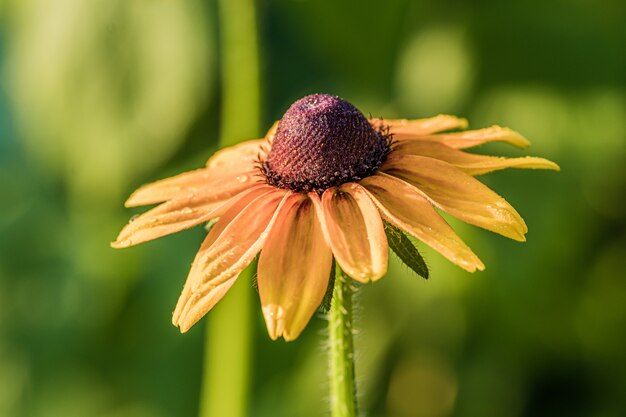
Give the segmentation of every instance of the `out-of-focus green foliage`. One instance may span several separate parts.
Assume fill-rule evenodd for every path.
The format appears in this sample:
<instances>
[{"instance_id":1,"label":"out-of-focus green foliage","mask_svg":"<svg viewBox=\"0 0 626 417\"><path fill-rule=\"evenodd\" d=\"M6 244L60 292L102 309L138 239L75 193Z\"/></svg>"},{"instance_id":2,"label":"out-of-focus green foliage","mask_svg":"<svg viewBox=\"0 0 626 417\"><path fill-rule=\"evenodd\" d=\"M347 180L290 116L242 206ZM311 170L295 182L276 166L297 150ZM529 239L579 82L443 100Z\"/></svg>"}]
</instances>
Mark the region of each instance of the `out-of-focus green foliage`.
<instances>
[{"instance_id":1,"label":"out-of-focus green foliage","mask_svg":"<svg viewBox=\"0 0 626 417\"><path fill-rule=\"evenodd\" d=\"M621 416L626 408L626 156L626 34L624 1L523 1L463 3L364 0L360 2L279 0L259 3L264 123L267 129L295 99L312 92L336 93L377 117L424 117L445 111L468 117L473 128L498 123L518 130L534 143L528 152L550 158L562 165L561 173L517 171L490 174L483 179L516 206L529 225L528 242L522 244L449 220L487 265L485 272L467 274L421 245L432 278L419 281L394 257L388 277L360 289L357 339L360 404L369 417ZM0 0L0 416L18 416L194 416L197 410L203 333L201 326L182 336L170 324L171 312L204 230L199 228L129 250L113 251L108 245L131 212L122 208L124 196L142 183L202 165L217 143L220 88L214 82L219 66L214 50L218 21L213 5L201 1L133 0ZM271 342L265 332L257 300L251 416L322 415L327 410L324 349L320 333L326 322L316 318L296 343ZM491 144L483 151L521 155L519 151Z\"/></svg>"}]
</instances>

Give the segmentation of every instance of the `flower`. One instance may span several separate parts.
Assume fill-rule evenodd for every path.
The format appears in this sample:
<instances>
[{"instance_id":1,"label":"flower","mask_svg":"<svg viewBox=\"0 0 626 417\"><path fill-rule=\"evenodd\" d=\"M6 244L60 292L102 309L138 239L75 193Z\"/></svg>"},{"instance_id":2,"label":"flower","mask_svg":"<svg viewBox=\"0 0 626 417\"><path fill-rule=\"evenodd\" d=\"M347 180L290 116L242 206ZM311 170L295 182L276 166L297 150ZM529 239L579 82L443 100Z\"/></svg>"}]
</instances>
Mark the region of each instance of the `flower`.
<instances>
[{"instance_id":1,"label":"flower","mask_svg":"<svg viewBox=\"0 0 626 417\"><path fill-rule=\"evenodd\" d=\"M384 229L387 222L429 245L452 262L470 272L484 269L484 265L438 213L438 209L471 224L519 241L525 240L526 225L516 210L501 197L473 177L503 168L523 168L560 169L553 162L537 157L506 158L468 153L463 150L496 140L522 148L528 146L528 141L514 131L497 126L477 130L457 131L468 127L465 119L444 115L418 120L367 119L351 104L335 96L316 94L297 100L263 139L249 141L217 152L204 167L140 187L126 202L127 207L161 203L136 218L123 229L112 247L128 247L217 219L197 253L173 315L173 323L184 333L202 317L225 295L240 273L258 255L258 288L269 337L293 340L300 334L320 304L327 290L333 259L353 279L363 282L378 280L387 272L388 244Z\"/></svg>"}]
</instances>

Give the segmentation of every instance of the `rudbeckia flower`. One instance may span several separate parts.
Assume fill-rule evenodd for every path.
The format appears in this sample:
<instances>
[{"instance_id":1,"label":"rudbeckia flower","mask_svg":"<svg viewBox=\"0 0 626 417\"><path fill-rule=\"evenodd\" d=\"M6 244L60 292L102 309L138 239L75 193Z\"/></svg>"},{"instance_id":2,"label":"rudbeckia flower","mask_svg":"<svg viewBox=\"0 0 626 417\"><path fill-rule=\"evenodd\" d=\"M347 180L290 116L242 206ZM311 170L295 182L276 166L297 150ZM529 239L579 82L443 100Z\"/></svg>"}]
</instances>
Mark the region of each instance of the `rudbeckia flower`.
<instances>
[{"instance_id":1,"label":"rudbeckia flower","mask_svg":"<svg viewBox=\"0 0 626 417\"><path fill-rule=\"evenodd\" d=\"M484 129L459 131L468 127L465 119L445 115L415 120L368 119L353 105L335 96L316 93L296 101L263 139L253 140L221 150L209 159L205 167L146 185L135 191L126 202L127 207L161 203L136 218L124 228L112 246L120 248L135 245L211 221L215 222L197 253L173 315L173 323L184 333L202 317L226 294L241 272L260 253L257 270L258 290L270 338L296 339L321 303L328 288L333 259L347 275L360 282L379 280L387 271L389 246L385 230L386 224L420 240L460 267L471 272L484 269L484 265L439 214L440 210L468 223L522 242L528 228L516 210L501 197L477 180L475 176L506 168L559 169L553 162L537 157L506 158L468 153L463 150L489 142L500 141L522 148L530 144L522 136L506 128L495 126Z\"/></svg>"}]
</instances>

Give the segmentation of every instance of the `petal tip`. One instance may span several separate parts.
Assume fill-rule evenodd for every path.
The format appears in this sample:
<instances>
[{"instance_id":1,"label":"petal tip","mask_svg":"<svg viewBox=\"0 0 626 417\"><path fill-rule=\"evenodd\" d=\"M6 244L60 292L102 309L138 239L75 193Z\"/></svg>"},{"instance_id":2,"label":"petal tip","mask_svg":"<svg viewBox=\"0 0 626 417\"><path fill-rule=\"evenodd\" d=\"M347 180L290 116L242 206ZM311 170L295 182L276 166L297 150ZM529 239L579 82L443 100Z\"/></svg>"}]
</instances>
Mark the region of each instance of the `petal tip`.
<instances>
[{"instance_id":1,"label":"petal tip","mask_svg":"<svg viewBox=\"0 0 626 417\"><path fill-rule=\"evenodd\" d=\"M369 271L358 271L352 268L347 265L343 265L337 260L341 268L348 276L356 281L363 283L369 283L372 279L373 274Z\"/></svg>"},{"instance_id":2,"label":"petal tip","mask_svg":"<svg viewBox=\"0 0 626 417\"><path fill-rule=\"evenodd\" d=\"M453 127L443 130L458 129L467 129L469 125L469 122L467 118L448 114L441 113L429 120L441 122L448 124L453 124Z\"/></svg>"},{"instance_id":3,"label":"petal tip","mask_svg":"<svg viewBox=\"0 0 626 417\"><path fill-rule=\"evenodd\" d=\"M264 316L269 337L274 341L283 336L284 330L284 320L282 308L276 305L269 305L262 308Z\"/></svg>"},{"instance_id":4,"label":"petal tip","mask_svg":"<svg viewBox=\"0 0 626 417\"><path fill-rule=\"evenodd\" d=\"M124 203L124 206L128 208L136 207L154 203L159 201L158 197L155 202L154 194L151 199L149 195L146 195L146 191L150 191L150 184L147 184L140 187L133 192L131 194ZM156 184L155 182L151 184Z\"/></svg>"},{"instance_id":5,"label":"petal tip","mask_svg":"<svg viewBox=\"0 0 626 417\"><path fill-rule=\"evenodd\" d=\"M474 255L471 260L466 261L462 263L454 262L463 269L470 273L474 273L477 271L482 271L486 268L484 264L478 257Z\"/></svg>"},{"instance_id":6,"label":"petal tip","mask_svg":"<svg viewBox=\"0 0 626 417\"><path fill-rule=\"evenodd\" d=\"M519 158L520 164L521 162L520 168L540 169L547 170L560 171L560 166L552 161L548 160L544 158L532 157L525 157L523 158Z\"/></svg>"},{"instance_id":7,"label":"petal tip","mask_svg":"<svg viewBox=\"0 0 626 417\"><path fill-rule=\"evenodd\" d=\"M128 239L123 239L125 240L117 240L110 243L111 248L120 249L129 247L133 245L133 243L132 241Z\"/></svg>"},{"instance_id":8,"label":"petal tip","mask_svg":"<svg viewBox=\"0 0 626 417\"><path fill-rule=\"evenodd\" d=\"M526 240L525 232L523 233L521 233L510 236L510 238L516 241L521 242L525 242Z\"/></svg>"},{"instance_id":9,"label":"petal tip","mask_svg":"<svg viewBox=\"0 0 626 417\"><path fill-rule=\"evenodd\" d=\"M479 271L484 271L485 269L485 264L478 258L476 258L476 269Z\"/></svg>"},{"instance_id":10,"label":"petal tip","mask_svg":"<svg viewBox=\"0 0 626 417\"><path fill-rule=\"evenodd\" d=\"M549 167L545 168L548 169L553 170L559 172L557 171L561 171L561 167L559 165L552 161L548 161L547 160Z\"/></svg>"},{"instance_id":11,"label":"petal tip","mask_svg":"<svg viewBox=\"0 0 626 417\"><path fill-rule=\"evenodd\" d=\"M179 320L177 324L175 324L179 329L182 335L183 334L187 332L188 332L195 323L196 321L189 319L189 317L184 317Z\"/></svg>"},{"instance_id":12,"label":"petal tip","mask_svg":"<svg viewBox=\"0 0 626 417\"><path fill-rule=\"evenodd\" d=\"M283 335L283 340L284 338L285 342L291 342L295 340L299 337L300 333L301 332L299 332L292 334L288 332L285 332Z\"/></svg>"},{"instance_id":13,"label":"petal tip","mask_svg":"<svg viewBox=\"0 0 626 417\"><path fill-rule=\"evenodd\" d=\"M388 260L389 259L385 260L383 265L379 266L383 267L376 271L372 271L372 272L368 274L368 282L374 282L379 280L385 276L387 272L388 266ZM388 246L386 249L388 250Z\"/></svg>"},{"instance_id":14,"label":"petal tip","mask_svg":"<svg viewBox=\"0 0 626 417\"><path fill-rule=\"evenodd\" d=\"M529 147L531 142L519 133L511 129L498 126L494 126L495 128L500 129L508 133L509 144L510 143L516 147L523 149Z\"/></svg>"},{"instance_id":15,"label":"petal tip","mask_svg":"<svg viewBox=\"0 0 626 417\"><path fill-rule=\"evenodd\" d=\"M370 276L370 281L373 282L375 282L383 278L386 274L386 271L385 273L377 274L371 277Z\"/></svg>"},{"instance_id":16,"label":"petal tip","mask_svg":"<svg viewBox=\"0 0 626 417\"><path fill-rule=\"evenodd\" d=\"M124 206L127 208L130 208L142 205L138 203L134 193L124 202Z\"/></svg>"}]
</instances>

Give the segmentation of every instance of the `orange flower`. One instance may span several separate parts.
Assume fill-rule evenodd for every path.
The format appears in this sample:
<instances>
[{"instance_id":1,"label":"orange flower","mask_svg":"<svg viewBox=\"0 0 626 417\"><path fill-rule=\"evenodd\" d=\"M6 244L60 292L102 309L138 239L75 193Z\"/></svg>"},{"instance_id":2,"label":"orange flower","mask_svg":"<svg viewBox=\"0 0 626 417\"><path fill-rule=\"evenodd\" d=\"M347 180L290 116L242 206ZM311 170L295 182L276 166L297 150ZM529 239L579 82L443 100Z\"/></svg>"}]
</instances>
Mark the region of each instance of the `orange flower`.
<instances>
[{"instance_id":1,"label":"orange flower","mask_svg":"<svg viewBox=\"0 0 626 417\"><path fill-rule=\"evenodd\" d=\"M485 266L438 213L439 209L469 223L519 241L525 240L526 225L516 210L501 197L473 177L503 168L523 168L560 169L553 162L537 157L505 158L467 153L464 149L495 141L506 142L521 148L528 146L528 141L510 129L494 126L486 129L439 133L468 127L465 119L444 115L418 120L367 119L352 105L337 97L326 95L311 95L295 102L264 139L249 141L217 152L203 168L143 186L128 198L127 207L161 203L125 226L112 247L128 247L217 219L197 254L173 315L173 323L184 333L211 309L231 287L242 270L260 253L258 264L258 289L270 338L292 340L299 335L321 303L328 286L333 257L349 277L362 282L378 280L387 272L388 246L383 220L419 239L462 268L472 272Z\"/></svg>"}]
</instances>

